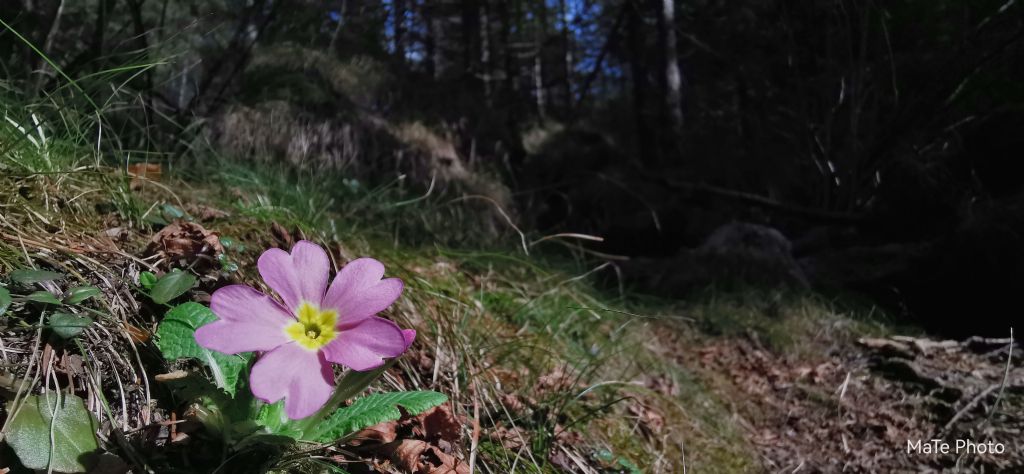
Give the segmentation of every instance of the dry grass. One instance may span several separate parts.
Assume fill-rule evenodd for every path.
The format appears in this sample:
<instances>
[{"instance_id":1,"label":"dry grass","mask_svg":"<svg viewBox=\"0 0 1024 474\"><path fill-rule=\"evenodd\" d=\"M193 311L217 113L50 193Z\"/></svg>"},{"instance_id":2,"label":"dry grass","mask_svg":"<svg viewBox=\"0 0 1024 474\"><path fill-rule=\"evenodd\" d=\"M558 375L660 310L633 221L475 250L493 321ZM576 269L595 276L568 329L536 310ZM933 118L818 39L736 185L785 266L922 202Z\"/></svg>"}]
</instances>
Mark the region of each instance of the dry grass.
<instances>
[{"instance_id":1,"label":"dry grass","mask_svg":"<svg viewBox=\"0 0 1024 474\"><path fill-rule=\"evenodd\" d=\"M690 466L710 465L718 459L701 454L708 445L734 459L743 458L728 430L713 432L705 429L725 414L699 388L673 389L689 383L685 370L645 346L638 354L635 345L666 329L681 330L654 312L642 317L595 291L580 277L588 269L514 255L515 245L500 244L501 253L460 252L422 245L405 245L393 235L336 226L341 217L329 208L311 222L310 215L271 198L276 195L258 187L217 188L201 183L151 183L133 192L115 170L91 166L67 173L10 175L2 178L5 189L22 190L0 194L4 211L0 224L0 273L27 267L48 268L71 275L56 291L72 284L92 284L103 289L104 297L79 310L101 316L76 345L58 344L46 337L34 308L17 304L6 316L3 340L10 378L30 381L25 390L35 394L59 381L61 389L85 391L88 408L104 420L105 446L132 463L153 465L153 447L145 443L145 432L164 427L175 407L167 405L152 377L169 369L160 360L150 337L159 320L135 290L138 272L156 263L143 257L145 244L154 230L148 219L166 203L189 209L207 205L230 212L203 225L237 241L231 257L240 269L217 282L204 282L204 292L229 280L259 284L253 262L264 247L280 244L270 229L272 222L284 222L295 238L303 236L328 245L337 265L355 256L372 255L386 262L390 272L408 282L407 292L388 315L421 332L416 346L380 384L391 389L431 388L448 394L465 428L459 454L480 472L553 472L563 469L588 472L635 467L650 472L672 472L685 461ZM82 373L66 370L82 359ZM703 398L700 409L689 406Z\"/></svg>"},{"instance_id":2,"label":"dry grass","mask_svg":"<svg viewBox=\"0 0 1024 474\"><path fill-rule=\"evenodd\" d=\"M113 169L96 165L92 154L49 154L47 164L39 147L20 147L19 163L4 161L16 171L0 178L0 225L0 274L26 267L50 268L71 276L61 285L91 284L103 289L104 297L78 309L98 317L77 344L60 344L46 336L36 307L18 304L5 316L1 340L9 385L34 394L54 385L86 394L87 406L103 420L104 446L135 466L166 467L198 462L197 452L150 443L174 418L187 416L152 378L170 369L157 353L151 337L160 316L136 291L137 273L157 263L144 257L146 243L159 226L151 222L168 203L201 218L203 208L227 211L206 216L203 226L235 241L227 254L237 269L205 274L195 299L230 281L261 285L254 264L262 249L305 237L327 246L337 268L356 256L373 255L407 283L405 295L386 315L420 332L412 351L374 389L433 389L447 393L463 426L462 442L454 450L478 472L632 472L677 473L682 467L697 472L747 472L757 465L730 400L685 349L701 343L708 332L728 335L752 328L785 351L811 336L829 306L810 302L752 294L747 301L713 299L690 304L629 299L593 288L589 275L601 263L582 258L572 261L523 255L518 238L494 239L480 229L479 216L446 199L402 199L397 207L388 188L343 190L331 175L297 177L272 166L213 161L186 182L171 175L168 182L144 182L133 190L128 177ZM409 125L398 135L438 157L445 148L428 129ZM313 469L306 457L284 453L277 467L303 471ZM438 244L455 232L464 233L459 248ZM544 254L546 239L531 239L530 252ZM813 335L824 342L837 339L831 333ZM345 455L329 447L323 454Z\"/></svg>"}]
</instances>

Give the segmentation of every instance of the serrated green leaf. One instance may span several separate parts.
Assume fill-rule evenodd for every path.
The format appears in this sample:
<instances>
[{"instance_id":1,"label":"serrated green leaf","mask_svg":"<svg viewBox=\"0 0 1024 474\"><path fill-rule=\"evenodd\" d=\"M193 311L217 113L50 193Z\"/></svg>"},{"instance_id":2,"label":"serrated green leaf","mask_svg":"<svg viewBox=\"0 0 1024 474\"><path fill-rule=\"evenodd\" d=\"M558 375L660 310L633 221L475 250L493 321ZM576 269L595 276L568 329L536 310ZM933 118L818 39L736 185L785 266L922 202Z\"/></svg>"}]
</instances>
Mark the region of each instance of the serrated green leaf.
<instances>
[{"instance_id":1,"label":"serrated green leaf","mask_svg":"<svg viewBox=\"0 0 1024 474\"><path fill-rule=\"evenodd\" d=\"M82 463L99 449L95 433L98 427L98 423L91 413L87 411L81 398L65 394L59 397L57 393L26 397L24 403L20 408L13 406L13 402L7 404L7 413L17 413L9 421L4 434L6 440L22 463L29 469L42 470L51 469L56 472L85 472L89 467Z\"/></svg>"},{"instance_id":2,"label":"serrated green leaf","mask_svg":"<svg viewBox=\"0 0 1024 474\"><path fill-rule=\"evenodd\" d=\"M24 284L30 284L56 280L64 278L63 274L51 271L26 269L12 271L10 275L11 280Z\"/></svg>"},{"instance_id":3,"label":"serrated green leaf","mask_svg":"<svg viewBox=\"0 0 1024 474\"><path fill-rule=\"evenodd\" d=\"M0 315L3 315L12 302L12 299L9 292L6 288L0 287Z\"/></svg>"},{"instance_id":4,"label":"serrated green leaf","mask_svg":"<svg viewBox=\"0 0 1024 474\"><path fill-rule=\"evenodd\" d=\"M164 304L183 294L194 286L197 280L193 275L179 270L175 270L162 276L154 285L150 293L150 297L155 303Z\"/></svg>"},{"instance_id":5,"label":"serrated green leaf","mask_svg":"<svg viewBox=\"0 0 1024 474\"><path fill-rule=\"evenodd\" d=\"M48 317L48 326L59 336L64 339L72 339L80 334L93 323L92 319L86 316L57 312Z\"/></svg>"},{"instance_id":6,"label":"serrated green leaf","mask_svg":"<svg viewBox=\"0 0 1024 474\"><path fill-rule=\"evenodd\" d=\"M97 288L93 286L83 286L69 289L63 301L68 304L78 304L94 296L101 294L101 291Z\"/></svg>"},{"instance_id":7,"label":"serrated green leaf","mask_svg":"<svg viewBox=\"0 0 1024 474\"><path fill-rule=\"evenodd\" d=\"M63 303L55 296L53 294L46 291L37 291L25 296L28 300L36 302L49 304L62 305Z\"/></svg>"},{"instance_id":8,"label":"serrated green leaf","mask_svg":"<svg viewBox=\"0 0 1024 474\"><path fill-rule=\"evenodd\" d=\"M177 306L168 312L157 330L157 345L164 357L169 360L184 358L192 358L198 360L210 368L217 386L234 396L236 392L241 372L245 369L252 354L229 355L208 350L199 346L195 341L194 334L196 329L217 319L216 315L208 308L198 303L188 302Z\"/></svg>"},{"instance_id":9,"label":"serrated green leaf","mask_svg":"<svg viewBox=\"0 0 1024 474\"><path fill-rule=\"evenodd\" d=\"M447 401L447 396L438 392L428 391L407 391L376 394L359 399L350 406L337 410L326 419L317 429L312 439L321 442L332 442L370 426L385 422L399 419L402 415L397 406L402 406L409 414L418 414L442 404Z\"/></svg>"},{"instance_id":10,"label":"serrated green leaf","mask_svg":"<svg viewBox=\"0 0 1024 474\"><path fill-rule=\"evenodd\" d=\"M157 276L153 272L145 271L140 273L139 277L139 281L140 285L147 290L151 290L158 280Z\"/></svg>"}]
</instances>

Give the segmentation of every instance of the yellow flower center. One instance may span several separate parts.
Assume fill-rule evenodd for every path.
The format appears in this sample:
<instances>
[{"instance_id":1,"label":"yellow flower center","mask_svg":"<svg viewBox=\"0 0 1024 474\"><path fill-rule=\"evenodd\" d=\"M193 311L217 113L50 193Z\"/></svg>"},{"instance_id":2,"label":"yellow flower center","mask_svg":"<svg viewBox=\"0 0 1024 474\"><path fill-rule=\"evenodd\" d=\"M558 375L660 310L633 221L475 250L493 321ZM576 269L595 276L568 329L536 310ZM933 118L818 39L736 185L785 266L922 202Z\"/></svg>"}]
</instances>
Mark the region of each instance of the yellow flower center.
<instances>
[{"instance_id":1,"label":"yellow flower center","mask_svg":"<svg viewBox=\"0 0 1024 474\"><path fill-rule=\"evenodd\" d=\"M296 312L297 321L285 327L286 334L301 346L310 350L318 350L337 337L336 325L338 318L337 310L325 310L304 301Z\"/></svg>"}]
</instances>

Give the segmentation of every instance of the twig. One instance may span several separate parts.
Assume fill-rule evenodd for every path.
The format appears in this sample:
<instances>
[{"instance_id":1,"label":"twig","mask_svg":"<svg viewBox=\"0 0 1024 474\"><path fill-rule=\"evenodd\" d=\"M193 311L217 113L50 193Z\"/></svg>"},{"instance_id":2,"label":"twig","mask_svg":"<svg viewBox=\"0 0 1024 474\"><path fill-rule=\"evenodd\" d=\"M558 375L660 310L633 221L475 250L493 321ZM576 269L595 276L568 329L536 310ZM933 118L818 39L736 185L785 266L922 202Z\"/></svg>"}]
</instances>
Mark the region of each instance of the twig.
<instances>
[{"instance_id":1,"label":"twig","mask_svg":"<svg viewBox=\"0 0 1024 474\"><path fill-rule=\"evenodd\" d=\"M1011 369L1013 348L1014 341L1013 334L1013 329L1011 326L1010 331L1010 338L1006 364L1004 372L1004 376L999 386L999 392L995 401L987 416L982 429L990 424L992 417L999 406L1002 400Z\"/></svg>"},{"instance_id":2,"label":"twig","mask_svg":"<svg viewBox=\"0 0 1024 474\"><path fill-rule=\"evenodd\" d=\"M690 191L702 192L713 195L759 205L785 213L797 215L815 219L842 222L860 222L866 219L864 215L830 211L787 204L765 196L701 183L679 182L668 181L670 187L684 189Z\"/></svg>"},{"instance_id":3,"label":"twig","mask_svg":"<svg viewBox=\"0 0 1024 474\"><path fill-rule=\"evenodd\" d=\"M478 451L479 440L481 432L481 429L479 419L479 402L478 398L479 394L479 389L475 379L474 384L473 410L474 416L472 430L472 435L469 460L469 473L474 474Z\"/></svg>"},{"instance_id":4,"label":"twig","mask_svg":"<svg viewBox=\"0 0 1024 474\"><path fill-rule=\"evenodd\" d=\"M1012 360L1012 351L1014 342L1013 333L1013 328L1010 327L1009 347L1003 379L999 385L999 392L995 401L989 411L984 421L980 427L979 432L984 433L990 424L991 420L998 408L1002 400L1007 382L1009 378ZM962 460L967 453L965 450L957 459L956 464L958 471Z\"/></svg>"},{"instance_id":5,"label":"twig","mask_svg":"<svg viewBox=\"0 0 1024 474\"><path fill-rule=\"evenodd\" d=\"M449 203L457 202L472 199L482 199L492 203L500 214L506 221L518 234L520 238L522 248L525 254L529 257L529 250L525 235L521 229L515 224L511 218L497 201L489 197L481 195L468 195L453 199Z\"/></svg>"},{"instance_id":6,"label":"twig","mask_svg":"<svg viewBox=\"0 0 1024 474\"><path fill-rule=\"evenodd\" d=\"M978 395L977 395L954 415L943 427L935 438L940 439L945 437L956 422L977 405L990 394L998 388L1000 387L1000 384L994 384L981 391Z\"/></svg>"}]
</instances>

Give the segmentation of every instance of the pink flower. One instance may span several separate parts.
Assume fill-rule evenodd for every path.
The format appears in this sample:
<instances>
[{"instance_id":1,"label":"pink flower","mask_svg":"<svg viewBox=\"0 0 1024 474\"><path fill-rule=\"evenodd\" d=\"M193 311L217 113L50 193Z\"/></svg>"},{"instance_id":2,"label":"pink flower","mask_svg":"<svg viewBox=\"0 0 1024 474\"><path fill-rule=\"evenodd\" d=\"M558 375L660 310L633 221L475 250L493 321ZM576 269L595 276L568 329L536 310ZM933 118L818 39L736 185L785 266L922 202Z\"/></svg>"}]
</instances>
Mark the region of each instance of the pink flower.
<instances>
[{"instance_id":1,"label":"pink flower","mask_svg":"<svg viewBox=\"0 0 1024 474\"><path fill-rule=\"evenodd\" d=\"M385 267L379 261L369 258L356 259L341 269L328 289L329 259L322 247L307 241L299 241L290 254L280 249L269 249L258 259L258 268L263 279L281 298L283 305L266 294L244 285L232 285L219 289L212 296L211 309L220 319L196 329L195 340L204 348L230 354L254 351L263 353L251 369L250 384L253 395L269 404L285 398L285 413L292 419L304 418L313 414L327 402L334 388L334 376L331 361L358 371L367 371L381 366L386 358L397 357L406 351L415 337L415 330L402 330L392 322L374 315L392 304L402 294L403 282L396 278L382 279Z\"/></svg>"}]
</instances>

